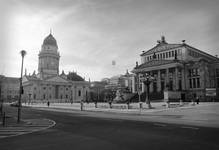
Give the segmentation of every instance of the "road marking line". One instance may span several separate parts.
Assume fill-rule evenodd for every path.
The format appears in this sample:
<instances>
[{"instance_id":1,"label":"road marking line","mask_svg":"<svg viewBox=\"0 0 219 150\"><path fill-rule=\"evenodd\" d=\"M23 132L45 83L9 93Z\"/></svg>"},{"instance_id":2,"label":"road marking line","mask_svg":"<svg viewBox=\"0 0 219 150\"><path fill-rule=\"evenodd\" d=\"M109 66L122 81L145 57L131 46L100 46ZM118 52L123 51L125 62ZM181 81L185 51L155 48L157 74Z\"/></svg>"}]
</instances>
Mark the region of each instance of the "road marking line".
<instances>
[{"instance_id":1,"label":"road marking line","mask_svg":"<svg viewBox=\"0 0 219 150\"><path fill-rule=\"evenodd\" d=\"M189 129L198 130L200 128L187 126L182 126L181 128Z\"/></svg>"},{"instance_id":2,"label":"road marking line","mask_svg":"<svg viewBox=\"0 0 219 150\"><path fill-rule=\"evenodd\" d=\"M154 125L164 127L168 126L165 124L154 123Z\"/></svg>"}]
</instances>

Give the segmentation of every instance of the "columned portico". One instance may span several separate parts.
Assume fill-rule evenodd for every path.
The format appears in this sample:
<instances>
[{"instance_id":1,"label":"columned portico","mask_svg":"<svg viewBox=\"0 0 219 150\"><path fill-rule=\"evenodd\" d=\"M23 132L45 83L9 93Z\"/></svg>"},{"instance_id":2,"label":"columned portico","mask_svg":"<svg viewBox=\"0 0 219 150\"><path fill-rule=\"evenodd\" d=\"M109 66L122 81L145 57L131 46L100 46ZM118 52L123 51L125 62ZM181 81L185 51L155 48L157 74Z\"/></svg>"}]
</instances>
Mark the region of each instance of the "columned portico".
<instances>
[{"instance_id":1,"label":"columned portico","mask_svg":"<svg viewBox=\"0 0 219 150\"><path fill-rule=\"evenodd\" d=\"M195 97L206 98L208 94L209 89L214 90L219 88L219 59L216 57L195 48L185 43L184 39L181 44L167 43L164 36L163 36L154 47L146 51L141 54L141 64L136 66L132 72L136 74L143 74L147 73L154 77L154 79L150 85L150 92L154 92L151 95L155 97L160 94L166 89L173 92L173 93L177 93L186 99L190 100ZM214 92L214 96L216 96L219 100L219 92ZM144 84L142 87L142 91L145 91Z\"/></svg>"},{"instance_id":2,"label":"columned portico","mask_svg":"<svg viewBox=\"0 0 219 150\"><path fill-rule=\"evenodd\" d=\"M160 63L156 60L153 60L153 62L151 62L152 66L148 67L146 67L138 72L140 74L149 74L154 77L154 81L150 84L150 90L149 88L150 93L155 92L163 92L167 87L167 86L171 87L171 90L175 91L179 90L179 86L179 82L181 82L180 84L184 84L180 86L184 86L185 85L184 81L186 80L182 79L182 69L179 69L183 67L182 63L178 61L174 61L173 59L172 63L165 64L165 63L158 66L156 66L156 63ZM144 92L146 91L146 88L144 84L140 81L141 87L141 91ZM180 73L180 77L179 75Z\"/></svg>"}]
</instances>

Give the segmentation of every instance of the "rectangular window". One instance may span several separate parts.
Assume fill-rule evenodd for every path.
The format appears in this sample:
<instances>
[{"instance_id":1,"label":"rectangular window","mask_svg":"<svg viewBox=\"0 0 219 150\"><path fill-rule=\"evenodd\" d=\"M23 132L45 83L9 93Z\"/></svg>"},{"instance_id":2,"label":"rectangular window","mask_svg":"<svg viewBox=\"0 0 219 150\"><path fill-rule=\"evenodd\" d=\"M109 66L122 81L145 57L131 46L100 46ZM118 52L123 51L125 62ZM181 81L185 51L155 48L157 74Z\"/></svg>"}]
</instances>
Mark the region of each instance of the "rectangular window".
<instances>
[{"instance_id":1,"label":"rectangular window","mask_svg":"<svg viewBox=\"0 0 219 150\"><path fill-rule=\"evenodd\" d=\"M197 80L197 88L200 88L200 79L199 78L195 79Z\"/></svg>"},{"instance_id":2,"label":"rectangular window","mask_svg":"<svg viewBox=\"0 0 219 150\"><path fill-rule=\"evenodd\" d=\"M153 82L153 92L157 92L157 83L155 82Z\"/></svg>"},{"instance_id":3,"label":"rectangular window","mask_svg":"<svg viewBox=\"0 0 219 150\"><path fill-rule=\"evenodd\" d=\"M159 59L159 53L157 56L157 59Z\"/></svg>"},{"instance_id":4,"label":"rectangular window","mask_svg":"<svg viewBox=\"0 0 219 150\"><path fill-rule=\"evenodd\" d=\"M168 52L166 52L166 58L168 58Z\"/></svg>"},{"instance_id":5,"label":"rectangular window","mask_svg":"<svg viewBox=\"0 0 219 150\"><path fill-rule=\"evenodd\" d=\"M197 79L193 78L193 88L196 88L196 80Z\"/></svg>"},{"instance_id":6,"label":"rectangular window","mask_svg":"<svg viewBox=\"0 0 219 150\"><path fill-rule=\"evenodd\" d=\"M173 81L171 79L169 82L169 90L172 91L173 89Z\"/></svg>"},{"instance_id":7,"label":"rectangular window","mask_svg":"<svg viewBox=\"0 0 219 150\"><path fill-rule=\"evenodd\" d=\"M191 89L192 87L192 79L189 79L189 83Z\"/></svg>"},{"instance_id":8,"label":"rectangular window","mask_svg":"<svg viewBox=\"0 0 219 150\"><path fill-rule=\"evenodd\" d=\"M162 54L160 54L160 59L162 59Z\"/></svg>"},{"instance_id":9,"label":"rectangular window","mask_svg":"<svg viewBox=\"0 0 219 150\"><path fill-rule=\"evenodd\" d=\"M172 51L172 57L174 57L174 51Z\"/></svg>"},{"instance_id":10,"label":"rectangular window","mask_svg":"<svg viewBox=\"0 0 219 150\"><path fill-rule=\"evenodd\" d=\"M217 78L217 88L219 88L219 78Z\"/></svg>"},{"instance_id":11,"label":"rectangular window","mask_svg":"<svg viewBox=\"0 0 219 150\"><path fill-rule=\"evenodd\" d=\"M189 71L189 77L193 76L192 75L192 70L191 69L187 70Z\"/></svg>"},{"instance_id":12,"label":"rectangular window","mask_svg":"<svg viewBox=\"0 0 219 150\"><path fill-rule=\"evenodd\" d=\"M219 69L216 69L216 77L219 77Z\"/></svg>"},{"instance_id":13,"label":"rectangular window","mask_svg":"<svg viewBox=\"0 0 219 150\"><path fill-rule=\"evenodd\" d=\"M163 81L161 81L161 91L164 91L165 86L165 82Z\"/></svg>"},{"instance_id":14,"label":"rectangular window","mask_svg":"<svg viewBox=\"0 0 219 150\"><path fill-rule=\"evenodd\" d=\"M178 81L179 85L179 90L182 90L182 81L180 80Z\"/></svg>"},{"instance_id":15,"label":"rectangular window","mask_svg":"<svg viewBox=\"0 0 219 150\"><path fill-rule=\"evenodd\" d=\"M169 57L171 57L171 52L169 50Z\"/></svg>"},{"instance_id":16,"label":"rectangular window","mask_svg":"<svg viewBox=\"0 0 219 150\"><path fill-rule=\"evenodd\" d=\"M163 53L163 58L165 58L165 53Z\"/></svg>"}]
</instances>

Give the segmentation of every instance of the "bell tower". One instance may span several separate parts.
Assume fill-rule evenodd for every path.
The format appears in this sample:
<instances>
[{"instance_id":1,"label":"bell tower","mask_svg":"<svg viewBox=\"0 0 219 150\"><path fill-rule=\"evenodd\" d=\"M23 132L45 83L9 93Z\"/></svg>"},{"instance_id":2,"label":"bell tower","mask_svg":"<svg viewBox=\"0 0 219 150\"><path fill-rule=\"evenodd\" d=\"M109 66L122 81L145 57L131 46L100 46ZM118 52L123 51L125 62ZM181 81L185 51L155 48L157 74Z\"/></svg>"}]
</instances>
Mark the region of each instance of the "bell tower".
<instances>
[{"instance_id":1,"label":"bell tower","mask_svg":"<svg viewBox=\"0 0 219 150\"><path fill-rule=\"evenodd\" d=\"M58 46L56 40L51 33L44 39L42 46L41 45L41 50L38 56L39 56L38 71L41 79L42 79L54 76L58 76L59 74L59 63L60 55L58 51Z\"/></svg>"}]
</instances>

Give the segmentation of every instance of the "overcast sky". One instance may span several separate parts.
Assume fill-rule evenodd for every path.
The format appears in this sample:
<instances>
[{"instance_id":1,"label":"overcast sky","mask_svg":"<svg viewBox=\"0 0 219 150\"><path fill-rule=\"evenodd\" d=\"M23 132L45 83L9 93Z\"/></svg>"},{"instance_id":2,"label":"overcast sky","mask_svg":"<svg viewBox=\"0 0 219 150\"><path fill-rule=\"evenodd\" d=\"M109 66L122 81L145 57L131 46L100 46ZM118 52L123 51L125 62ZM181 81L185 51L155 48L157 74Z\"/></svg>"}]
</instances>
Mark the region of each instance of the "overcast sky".
<instances>
[{"instance_id":1,"label":"overcast sky","mask_svg":"<svg viewBox=\"0 0 219 150\"><path fill-rule=\"evenodd\" d=\"M219 0L136 0L34 0L8 0L6 1L0 0L0 16L1 20L0 27L0 73L8 76L19 77L20 73L21 58L19 51L23 49L28 52L25 58L24 67L32 74L38 67L38 54L44 39L49 33L51 28L53 34L57 41L61 57L60 60L60 70L69 71L77 71L82 77L89 78L93 81L119 74L124 74L127 70L132 70L135 65L135 62L140 60L140 55L143 50L145 51L156 45L156 41L164 34L168 43L181 43L181 40L185 39L186 43L197 48L213 55L219 54ZM112 60L116 60L116 66L112 65Z\"/></svg>"}]
</instances>

